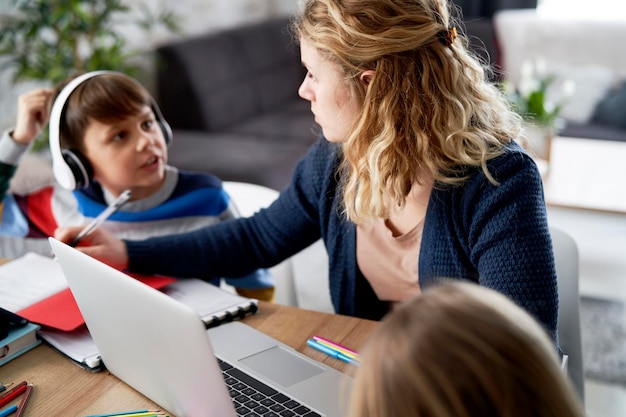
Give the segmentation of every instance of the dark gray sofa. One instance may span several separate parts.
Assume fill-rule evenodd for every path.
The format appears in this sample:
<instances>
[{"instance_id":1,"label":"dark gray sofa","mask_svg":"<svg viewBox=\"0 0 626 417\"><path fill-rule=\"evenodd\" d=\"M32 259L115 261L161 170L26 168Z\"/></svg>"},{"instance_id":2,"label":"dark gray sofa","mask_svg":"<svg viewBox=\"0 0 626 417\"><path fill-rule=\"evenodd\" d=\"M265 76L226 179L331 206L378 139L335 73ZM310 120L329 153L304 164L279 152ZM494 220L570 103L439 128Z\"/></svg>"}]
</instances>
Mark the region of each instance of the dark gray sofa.
<instances>
[{"instance_id":1,"label":"dark gray sofa","mask_svg":"<svg viewBox=\"0 0 626 417\"><path fill-rule=\"evenodd\" d=\"M250 182L281 190L288 184L296 164L319 135L320 131L310 111L310 104L297 96L297 90L306 72L300 62L299 50L288 31L289 17L283 17L161 45L157 50L156 98L164 115L174 130L174 140L170 150L170 163L183 169L210 172L225 180ZM472 46L486 59L495 59L496 49L491 22L479 19L466 23Z\"/></svg>"},{"instance_id":2,"label":"dark gray sofa","mask_svg":"<svg viewBox=\"0 0 626 417\"><path fill-rule=\"evenodd\" d=\"M298 97L297 90L305 74L297 46L292 41L288 28L289 18L283 17L163 45L157 49L157 63L156 98L166 119L174 129L174 140L170 150L170 163L183 169L211 172L225 180L251 182L280 190L288 184L296 164L319 135L308 102Z\"/></svg>"},{"instance_id":3,"label":"dark gray sofa","mask_svg":"<svg viewBox=\"0 0 626 417\"><path fill-rule=\"evenodd\" d=\"M281 190L288 184L296 164L319 135L319 128L315 125L308 102L298 97L297 90L305 74L300 62L299 51L288 31L289 17L283 17L161 45L157 50L157 99L166 118L174 129L174 140L170 150L170 162L183 169L210 172L225 180L250 182ZM463 30L468 34L473 48L494 66L497 80L498 47L491 19L467 19ZM595 123L587 125L567 125L561 134L565 136L626 140L626 131Z\"/></svg>"}]
</instances>

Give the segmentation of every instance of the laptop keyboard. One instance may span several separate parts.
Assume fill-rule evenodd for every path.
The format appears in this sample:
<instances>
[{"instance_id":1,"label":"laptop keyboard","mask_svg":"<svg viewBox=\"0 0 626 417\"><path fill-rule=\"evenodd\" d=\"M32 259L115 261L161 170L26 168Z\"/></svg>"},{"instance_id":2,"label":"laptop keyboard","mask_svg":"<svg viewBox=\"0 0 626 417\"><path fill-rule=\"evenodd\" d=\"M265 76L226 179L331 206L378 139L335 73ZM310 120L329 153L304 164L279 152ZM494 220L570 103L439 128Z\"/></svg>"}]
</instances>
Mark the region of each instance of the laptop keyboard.
<instances>
[{"instance_id":1,"label":"laptop keyboard","mask_svg":"<svg viewBox=\"0 0 626 417\"><path fill-rule=\"evenodd\" d=\"M321 417L320 414L316 413L300 403L270 387L222 360L218 359L219 364L230 395L233 401L237 415L243 417L293 417L297 416L306 417Z\"/></svg>"}]
</instances>

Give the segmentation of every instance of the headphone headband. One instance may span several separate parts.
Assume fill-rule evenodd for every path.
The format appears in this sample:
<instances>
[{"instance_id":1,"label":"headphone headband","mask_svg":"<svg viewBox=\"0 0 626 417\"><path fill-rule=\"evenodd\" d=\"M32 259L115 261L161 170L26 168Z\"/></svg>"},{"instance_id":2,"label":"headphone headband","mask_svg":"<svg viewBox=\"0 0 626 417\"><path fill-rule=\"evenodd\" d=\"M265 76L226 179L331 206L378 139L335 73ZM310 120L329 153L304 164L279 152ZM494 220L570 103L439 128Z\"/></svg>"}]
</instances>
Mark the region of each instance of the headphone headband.
<instances>
[{"instance_id":1,"label":"headphone headband","mask_svg":"<svg viewBox=\"0 0 626 417\"><path fill-rule=\"evenodd\" d=\"M54 102L51 111L49 121L49 142L52 159L53 172L56 179L62 187L72 190L79 188L76 177L70 166L65 160L61 149L60 138L60 123L62 114L67 101L74 90L81 84L88 79L106 73L110 73L110 71L95 71L83 74L70 81L60 92ZM84 168L80 163L80 170L84 178L90 177Z\"/></svg>"},{"instance_id":2,"label":"headphone headband","mask_svg":"<svg viewBox=\"0 0 626 417\"><path fill-rule=\"evenodd\" d=\"M84 82L91 78L105 74L119 74L129 77L122 73L106 70L100 70L82 74L69 82L59 93L55 100L51 109L49 121L49 143L52 159L53 174L60 185L66 189L73 190L86 187L89 183L93 174L91 165L85 157L75 150L61 149L60 130L61 119L67 102L72 93ZM164 136L165 142L169 145L172 141L173 136L171 128L164 118L155 100L150 96L152 110Z\"/></svg>"}]
</instances>

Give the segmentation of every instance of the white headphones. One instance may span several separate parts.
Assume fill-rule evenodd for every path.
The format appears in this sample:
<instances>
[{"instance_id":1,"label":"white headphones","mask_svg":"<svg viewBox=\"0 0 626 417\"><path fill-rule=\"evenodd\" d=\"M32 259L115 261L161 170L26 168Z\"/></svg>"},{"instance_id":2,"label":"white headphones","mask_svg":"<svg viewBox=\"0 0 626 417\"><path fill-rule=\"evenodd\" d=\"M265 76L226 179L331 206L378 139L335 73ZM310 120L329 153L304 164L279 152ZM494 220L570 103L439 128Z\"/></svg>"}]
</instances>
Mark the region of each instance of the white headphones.
<instances>
[{"instance_id":1,"label":"white headphones","mask_svg":"<svg viewBox=\"0 0 626 417\"><path fill-rule=\"evenodd\" d=\"M81 153L74 149L61 149L60 138L60 124L67 101L74 90L85 81L93 77L105 74L124 74L111 71L92 71L81 75L70 81L60 92L54 102L50 113L49 126L49 142L52 160L52 166L54 175L59 184L66 189L73 190L87 187L93 175L93 169L90 163ZM163 133L166 144L171 144L173 136L171 128L164 118L155 100L151 97L151 107L157 122Z\"/></svg>"}]
</instances>

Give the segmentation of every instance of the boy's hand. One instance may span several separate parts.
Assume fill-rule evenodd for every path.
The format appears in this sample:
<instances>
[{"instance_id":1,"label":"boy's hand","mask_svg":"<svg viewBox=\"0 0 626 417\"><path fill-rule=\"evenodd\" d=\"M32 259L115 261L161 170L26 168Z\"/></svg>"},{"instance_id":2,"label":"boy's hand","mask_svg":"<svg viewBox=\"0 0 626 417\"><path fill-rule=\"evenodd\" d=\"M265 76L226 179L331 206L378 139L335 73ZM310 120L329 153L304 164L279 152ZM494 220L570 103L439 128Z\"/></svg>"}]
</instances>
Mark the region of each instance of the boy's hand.
<instances>
[{"instance_id":1,"label":"boy's hand","mask_svg":"<svg viewBox=\"0 0 626 417\"><path fill-rule=\"evenodd\" d=\"M49 116L47 104L54 91L53 89L40 88L20 95L18 99L18 111L16 125L12 135L13 140L18 143L25 145L29 144L34 140L44 127L48 120Z\"/></svg>"},{"instance_id":2,"label":"boy's hand","mask_svg":"<svg viewBox=\"0 0 626 417\"><path fill-rule=\"evenodd\" d=\"M119 270L125 270L128 266L128 256L125 243L114 235L100 228L96 228L81 240L77 249L84 253L109 265ZM58 228L53 235L56 239L66 243L72 242L74 238L82 230L84 226L74 226L72 227Z\"/></svg>"}]
</instances>

